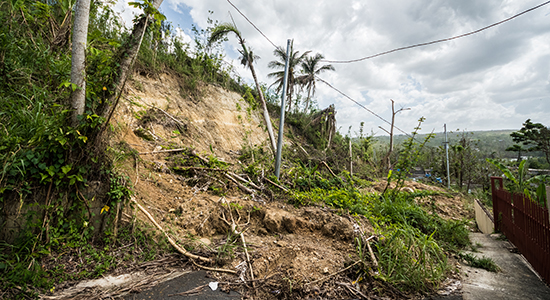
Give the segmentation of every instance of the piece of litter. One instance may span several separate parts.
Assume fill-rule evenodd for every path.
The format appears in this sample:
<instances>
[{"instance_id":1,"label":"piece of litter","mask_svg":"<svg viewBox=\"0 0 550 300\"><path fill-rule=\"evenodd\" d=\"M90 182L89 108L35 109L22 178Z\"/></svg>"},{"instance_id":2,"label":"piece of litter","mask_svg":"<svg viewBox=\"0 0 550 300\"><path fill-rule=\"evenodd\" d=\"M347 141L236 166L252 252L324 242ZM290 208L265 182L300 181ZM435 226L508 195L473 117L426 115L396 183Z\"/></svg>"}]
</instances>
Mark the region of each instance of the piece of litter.
<instances>
[{"instance_id":1,"label":"piece of litter","mask_svg":"<svg viewBox=\"0 0 550 300\"><path fill-rule=\"evenodd\" d=\"M211 282L210 281L209 286L213 291L217 290L218 286L218 282Z\"/></svg>"}]
</instances>

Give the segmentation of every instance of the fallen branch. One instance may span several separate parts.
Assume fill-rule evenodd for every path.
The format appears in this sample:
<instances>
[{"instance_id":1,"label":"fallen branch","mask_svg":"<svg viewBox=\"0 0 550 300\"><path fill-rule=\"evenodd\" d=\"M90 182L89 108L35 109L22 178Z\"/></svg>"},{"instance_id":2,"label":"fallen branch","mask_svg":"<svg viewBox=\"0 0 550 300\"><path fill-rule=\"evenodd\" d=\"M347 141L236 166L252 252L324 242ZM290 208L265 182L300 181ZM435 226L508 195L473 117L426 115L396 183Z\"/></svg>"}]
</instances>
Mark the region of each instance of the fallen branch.
<instances>
[{"instance_id":1,"label":"fallen branch","mask_svg":"<svg viewBox=\"0 0 550 300\"><path fill-rule=\"evenodd\" d=\"M215 268L203 266L198 264L193 260L191 260L194 265L198 267L206 270L218 272L222 272L234 274L237 274L237 271L226 269Z\"/></svg>"},{"instance_id":2,"label":"fallen branch","mask_svg":"<svg viewBox=\"0 0 550 300\"><path fill-rule=\"evenodd\" d=\"M369 239L370 240L373 236L371 237L365 241L369 251L373 264L376 269L379 269L378 263L376 258L370 245Z\"/></svg>"},{"instance_id":3,"label":"fallen branch","mask_svg":"<svg viewBox=\"0 0 550 300\"><path fill-rule=\"evenodd\" d=\"M364 299L370 299L369 297L364 294L359 290L355 288L351 285L347 283L339 282L336 283L336 284L344 286L353 293L357 295L357 294L361 296Z\"/></svg>"},{"instance_id":4,"label":"fallen branch","mask_svg":"<svg viewBox=\"0 0 550 300\"><path fill-rule=\"evenodd\" d=\"M160 111L166 115L168 117L174 121L178 124L183 127L185 127L185 124L179 120L178 120L165 111L155 106L145 103L144 104L148 106L156 109Z\"/></svg>"},{"instance_id":5,"label":"fallen branch","mask_svg":"<svg viewBox=\"0 0 550 300\"><path fill-rule=\"evenodd\" d=\"M254 277L252 265L249 254L247 249L245 240L244 235L244 230L238 231L237 228L238 224L237 224L240 220L240 213L238 219L236 223L231 212L231 208L227 202L226 202L224 197L223 197L219 200L221 200L222 204L227 204L230 217L231 221L231 223L230 224L222 210L222 219L226 224L230 226L231 232L232 234L240 236L243 246L244 251L246 256L247 262L250 272L251 279L254 280ZM242 226L244 226L248 225L250 221L250 214L249 214L247 223ZM253 286L255 289L255 285L253 282Z\"/></svg>"},{"instance_id":6,"label":"fallen branch","mask_svg":"<svg viewBox=\"0 0 550 300\"><path fill-rule=\"evenodd\" d=\"M228 174L229 174L235 178L240 180L248 184L254 188L258 190L261 190L261 188L254 183L255 182L249 181L232 172L229 172L228 170Z\"/></svg>"},{"instance_id":7,"label":"fallen branch","mask_svg":"<svg viewBox=\"0 0 550 300\"><path fill-rule=\"evenodd\" d=\"M147 152L139 152L138 155L153 154L159 153L176 152L180 152L188 150L187 148L177 148L179 149L174 149L162 150Z\"/></svg>"},{"instance_id":8,"label":"fallen branch","mask_svg":"<svg viewBox=\"0 0 550 300\"><path fill-rule=\"evenodd\" d=\"M359 261L356 261L356 262L349 266L336 272L329 275L320 279L307 283L303 284L306 285L308 285L313 284L319 282L321 282L333 276L343 272L349 269L359 263Z\"/></svg>"},{"instance_id":9,"label":"fallen branch","mask_svg":"<svg viewBox=\"0 0 550 300\"><path fill-rule=\"evenodd\" d=\"M321 165L322 163L328 170L332 175L332 176L337 177L335 174L328 165L325 161L321 161Z\"/></svg>"},{"instance_id":10,"label":"fallen branch","mask_svg":"<svg viewBox=\"0 0 550 300\"><path fill-rule=\"evenodd\" d=\"M254 191L248 188L239 182L237 180L227 173L223 174L229 179L232 181L240 188L244 191L250 194L253 194L254 192Z\"/></svg>"},{"instance_id":11,"label":"fallen branch","mask_svg":"<svg viewBox=\"0 0 550 300\"><path fill-rule=\"evenodd\" d=\"M181 247L177 244L175 242L165 231L155 220L149 212L139 204L136 200L132 198L131 201L135 203L138 208L144 213L165 236L168 240L169 242L177 251L186 256L193 259L197 259L206 262L211 263L212 261L211 259L196 255L193 254L187 251Z\"/></svg>"},{"instance_id":12,"label":"fallen branch","mask_svg":"<svg viewBox=\"0 0 550 300\"><path fill-rule=\"evenodd\" d=\"M264 178L266 181L277 187L285 192L289 192L287 191L289 190L284 187L272 181L267 178Z\"/></svg>"}]
</instances>

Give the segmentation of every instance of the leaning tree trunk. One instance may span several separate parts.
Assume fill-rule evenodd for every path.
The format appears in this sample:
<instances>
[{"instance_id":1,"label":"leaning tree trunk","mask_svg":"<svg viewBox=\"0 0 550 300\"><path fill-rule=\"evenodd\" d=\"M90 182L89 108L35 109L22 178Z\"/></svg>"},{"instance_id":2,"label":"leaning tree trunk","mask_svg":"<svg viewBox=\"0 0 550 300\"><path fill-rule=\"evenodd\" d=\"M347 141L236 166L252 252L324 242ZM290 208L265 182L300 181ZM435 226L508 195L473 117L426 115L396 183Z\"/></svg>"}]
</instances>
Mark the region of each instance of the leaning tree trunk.
<instances>
[{"instance_id":1,"label":"leaning tree trunk","mask_svg":"<svg viewBox=\"0 0 550 300\"><path fill-rule=\"evenodd\" d=\"M71 83L75 84L77 88L71 93L71 105L73 109L71 121L75 128L78 124L78 116L84 113L85 104L86 86L85 55L89 18L90 4L90 0L78 0L76 4L75 19L73 33L71 68Z\"/></svg>"},{"instance_id":2,"label":"leaning tree trunk","mask_svg":"<svg viewBox=\"0 0 550 300\"><path fill-rule=\"evenodd\" d=\"M124 86L129 75L132 70L133 64L138 53L145 33L150 15L145 15L139 19L137 23L135 23L132 33L126 46L119 56L119 74L117 79L116 79L113 92L103 104L103 105L99 110L100 115L108 119L109 120L110 116L116 107ZM158 9L163 0L155 0L153 3L154 8Z\"/></svg>"},{"instance_id":3,"label":"leaning tree trunk","mask_svg":"<svg viewBox=\"0 0 550 300\"><path fill-rule=\"evenodd\" d=\"M306 114L309 107L310 100L311 90L312 89L311 84L308 88L308 95L306 99L306 102L304 112L306 112Z\"/></svg>"},{"instance_id":4,"label":"leaning tree trunk","mask_svg":"<svg viewBox=\"0 0 550 300\"><path fill-rule=\"evenodd\" d=\"M277 153L277 148L272 126L270 119L269 114L263 93L259 85L255 71L255 70L251 61L250 59L249 62L249 67L251 71L260 99L263 111L263 115L265 120L267 129L271 143L272 149L273 149L273 153Z\"/></svg>"}]
</instances>

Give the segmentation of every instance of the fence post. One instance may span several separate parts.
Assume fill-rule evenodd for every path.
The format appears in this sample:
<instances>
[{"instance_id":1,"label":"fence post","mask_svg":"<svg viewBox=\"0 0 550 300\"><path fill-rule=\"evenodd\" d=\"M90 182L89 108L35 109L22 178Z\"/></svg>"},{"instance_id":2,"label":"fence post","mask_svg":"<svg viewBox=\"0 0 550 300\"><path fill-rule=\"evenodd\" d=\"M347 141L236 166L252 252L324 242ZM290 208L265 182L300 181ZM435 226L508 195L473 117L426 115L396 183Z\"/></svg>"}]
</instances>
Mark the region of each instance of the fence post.
<instances>
[{"instance_id":1,"label":"fence post","mask_svg":"<svg viewBox=\"0 0 550 300\"><path fill-rule=\"evenodd\" d=\"M498 199L496 191L498 190L502 190L503 188L503 178L501 177L497 177L493 176L489 179L491 179L491 189L492 195L493 211L494 227L495 231L500 230L500 221L498 217L499 210L498 209ZM498 181L498 185L497 187L497 183Z\"/></svg>"}]
</instances>

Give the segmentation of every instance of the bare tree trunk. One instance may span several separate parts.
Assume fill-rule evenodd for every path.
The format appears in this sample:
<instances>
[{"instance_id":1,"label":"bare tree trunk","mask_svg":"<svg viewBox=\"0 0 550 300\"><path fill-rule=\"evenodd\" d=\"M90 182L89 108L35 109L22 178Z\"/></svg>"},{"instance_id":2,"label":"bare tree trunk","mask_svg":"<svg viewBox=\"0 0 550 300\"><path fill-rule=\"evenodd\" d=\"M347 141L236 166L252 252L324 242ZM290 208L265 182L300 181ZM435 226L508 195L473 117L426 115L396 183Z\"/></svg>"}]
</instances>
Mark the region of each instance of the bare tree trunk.
<instances>
[{"instance_id":1,"label":"bare tree trunk","mask_svg":"<svg viewBox=\"0 0 550 300\"><path fill-rule=\"evenodd\" d=\"M393 151L393 139L394 123L396 112L395 114L394 106L394 102L395 101L391 100L392 104L392 118L390 130L390 134L389 151L387 155L388 170L392 168L391 163L391 154Z\"/></svg>"},{"instance_id":2,"label":"bare tree trunk","mask_svg":"<svg viewBox=\"0 0 550 300\"><path fill-rule=\"evenodd\" d=\"M72 126L76 127L78 124L78 116L84 113L85 104L86 86L85 53L87 41L87 36L89 20L90 0L78 0L76 4L72 43L71 76L71 83L76 84L77 88L71 93L71 105L73 109L71 120Z\"/></svg>"},{"instance_id":3,"label":"bare tree trunk","mask_svg":"<svg viewBox=\"0 0 550 300\"><path fill-rule=\"evenodd\" d=\"M263 93L258 82L255 70L251 61L250 59L249 61L249 67L251 71L260 99L261 105L262 105L264 120L265 120L267 129L271 144L272 149L274 154L275 154L277 150L276 141L275 139L269 114Z\"/></svg>"},{"instance_id":4,"label":"bare tree trunk","mask_svg":"<svg viewBox=\"0 0 550 300\"><path fill-rule=\"evenodd\" d=\"M104 103L99 112L101 116L108 118L112 113L116 107L119 98L125 85L127 78L132 70L133 64L138 53L145 33L146 31L149 18L149 15L144 16L135 24L127 46L125 48L119 55L120 62L119 75L115 83L114 91ZM152 3L156 10L164 0L157 0Z\"/></svg>"}]
</instances>

